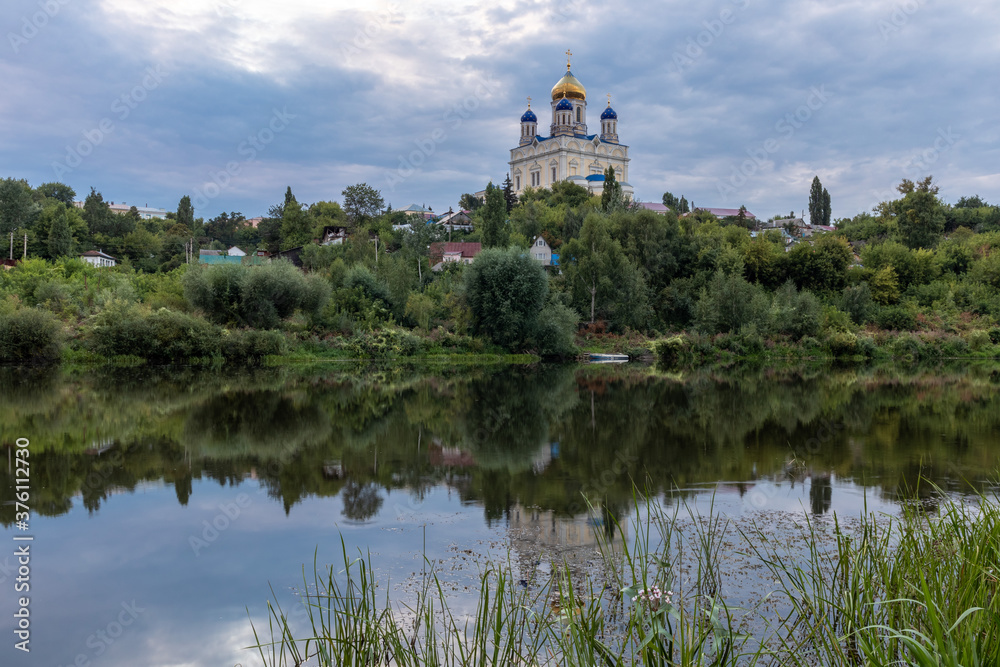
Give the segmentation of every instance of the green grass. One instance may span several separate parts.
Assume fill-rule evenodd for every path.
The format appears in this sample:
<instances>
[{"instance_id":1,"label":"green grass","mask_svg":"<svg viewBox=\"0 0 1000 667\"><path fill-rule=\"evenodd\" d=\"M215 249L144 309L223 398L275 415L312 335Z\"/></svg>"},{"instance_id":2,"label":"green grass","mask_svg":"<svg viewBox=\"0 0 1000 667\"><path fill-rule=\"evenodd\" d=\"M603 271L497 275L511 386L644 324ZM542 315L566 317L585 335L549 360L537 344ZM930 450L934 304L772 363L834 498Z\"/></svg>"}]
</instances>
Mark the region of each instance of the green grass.
<instances>
[{"instance_id":1,"label":"green grass","mask_svg":"<svg viewBox=\"0 0 1000 667\"><path fill-rule=\"evenodd\" d=\"M291 613L270 602L267 630L253 625L257 652L267 666L300 665L600 665L606 667L723 665L906 665L975 666L1000 664L1000 595L1000 506L995 498L978 498L974 505L945 500L939 510L908 509L899 517L866 515L821 527L808 520L795 540L785 546L764 528L737 526L710 507L706 515L682 505L669 509L657 500L637 494L628 526L611 518L608 531L599 534L597 563L585 572L566 563L548 579L523 585L511 563L490 564L480 572L476 612L463 617L453 612L444 581L428 560L416 599L393 601L369 554L350 555L342 546L343 567L319 569L315 561L311 581L303 574L302 605ZM739 609L726 603L727 582L735 565L726 548L736 540L759 574L755 602Z\"/></svg>"}]
</instances>

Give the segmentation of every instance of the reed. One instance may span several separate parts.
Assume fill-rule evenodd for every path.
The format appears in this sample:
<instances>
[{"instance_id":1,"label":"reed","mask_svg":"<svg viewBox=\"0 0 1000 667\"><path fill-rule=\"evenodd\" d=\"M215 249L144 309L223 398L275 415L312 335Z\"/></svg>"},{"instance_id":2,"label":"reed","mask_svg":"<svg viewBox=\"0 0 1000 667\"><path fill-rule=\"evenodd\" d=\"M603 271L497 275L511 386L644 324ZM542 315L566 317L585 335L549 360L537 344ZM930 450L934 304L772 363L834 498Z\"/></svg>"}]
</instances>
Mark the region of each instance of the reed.
<instances>
[{"instance_id":1,"label":"reed","mask_svg":"<svg viewBox=\"0 0 1000 667\"><path fill-rule=\"evenodd\" d=\"M420 587L413 600L393 601L369 554L350 555L342 541L343 568L319 568L314 556L312 578L304 571L299 608L283 610L272 590L266 629L253 625L255 649L268 667L306 664L439 666L478 665L710 666L739 665L1000 665L1000 595L1000 506L995 498L977 497L976 502L946 501L933 511L914 508L892 517L865 513L856 520L823 526L807 520L796 546L779 546L765 528L736 526L710 506L706 516L683 504L670 507L637 491L628 525L611 518L615 531L598 532L598 566L582 573L567 563L553 569L552 577L524 586L511 562L487 565L480 573L476 612L464 616L455 612L442 577L427 560ZM727 538L738 538L753 566L762 572L757 600L749 609L730 606L724 598L732 566ZM632 536L616 542L613 535Z\"/></svg>"}]
</instances>

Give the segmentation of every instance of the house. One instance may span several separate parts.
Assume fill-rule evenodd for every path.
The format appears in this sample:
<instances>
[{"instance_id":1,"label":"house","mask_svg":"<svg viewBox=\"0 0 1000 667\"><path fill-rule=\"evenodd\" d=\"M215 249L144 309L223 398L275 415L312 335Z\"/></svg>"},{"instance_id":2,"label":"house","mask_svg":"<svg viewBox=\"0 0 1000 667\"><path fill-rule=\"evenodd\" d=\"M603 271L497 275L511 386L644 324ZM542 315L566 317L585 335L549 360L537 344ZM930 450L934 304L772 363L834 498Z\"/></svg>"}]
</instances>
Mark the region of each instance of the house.
<instances>
[{"instance_id":1,"label":"house","mask_svg":"<svg viewBox=\"0 0 1000 667\"><path fill-rule=\"evenodd\" d=\"M112 267L116 266L117 260L113 257L104 253L100 250L96 251L91 250L84 252L79 255L79 259L98 267Z\"/></svg>"},{"instance_id":2,"label":"house","mask_svg":"<svg viewBox=\"0 0 1000 667\"><path fill-rule=\"evenodd\" d=\"M481 243L475 242L437 242L431 244L429 248L429 258L433 270L439 271L446 262L460 262L466 264L471 264L475 257L480 253L482 248Z\"/></svg>"},{"instance_id":3,"label":"house","mask_svg":"<svg viewBox=\"0 0 1000 667\"><path fill-rule=\"evenodd\" d=\"M548 243L542 236L537 236L532 242L530 250L531 256L535 260L540 262L543 266L552 266L552 250Z\"/></svg>"},{"instance_id":4,"label":"house","mask_svg":"<svg viewBox=\"0 0 1000 667\"><path fill-rule=\"evenodd\" d=\"M465 231L472 231L473 227L471 215L471 211L463 210L448 213L441 217L436 223L452 231L456 230Z\"/></svg>"},{"instance_id":5,"label":"house","mask_svg":"<svg viewBox=\"0 0 1000 667\"><path fill-rule=\"evenodd\" d=\"M247 255L243 250L236 246L232 246L227 252L228 256L233 257L243 257Z\"/></svg>"},{"instance_id":6,"label":"house","mask_svg":"<svg viewBox=\"0 0 1000 667\"><path fill-rule=\"evenodd\" d=\"M692 212L702 211L706 211L720 219L728 217L738 217L740 213L740 209L722 208L706 208L698 207ZM755 220L756 216L748 211L745 211L746 218L749 220Z\"/></svg>"},{"instance_id":7,"label":"house","mask_svg":"<svg viewBox=\"0 0 1000 667\"><path fill-rule=\"evenodd\" d=\"M145 206L136 206L140 218L145 220L154 219L165 220L168 212L164 209ZM117 202L112 201L107 203L111 211L120 215L129 213L132 207L125 202ZM74 201L73 203L76 208L84 209L85 201Z\"/></svg>"},{"instance_id":8,"label":"house","mask_svg":"<svg viewBox=\"0 0 1000 667\"><path fill-rule=\"evenodd\" d=\"M341 226L325 226L322 237L319 241L320 245L328 246L333 245L340 245L344 243L349 236L349 231L347 227Z\"/></svg>"},{"instance_id":9,"label":"house","mask_svg":"<svg viewBox=\"0 0 1000 667\"><path fill-rule=\"evenodd\" d=\"M205 249L199 249L199 264L239 264L243 261L241 257L231 257L227 255L226 251Z\"/></svg>"},{"instance_id":10,"label":"house","mask_svg":"<svg viewBox=\"0 0 1000 667\"><path fill-rule=\"evenodd\" d=\"M666 215L671 209L663 204L661 203L647 202L643 202L638 205L643 209L648 210L661 215Z\"/></svg>"},{"instance_id":11,"label":"house","mask_svg":"<svg viewBox=\"0 0 1000 667\"><path fill-rule=\"evenodd\" d=\"M424 207L414 204L412 204L401 210L408 216L412 216L420 218L426 221L433 219L435 215L432 210L423 208Z\"/></svg>"}]
</instances>

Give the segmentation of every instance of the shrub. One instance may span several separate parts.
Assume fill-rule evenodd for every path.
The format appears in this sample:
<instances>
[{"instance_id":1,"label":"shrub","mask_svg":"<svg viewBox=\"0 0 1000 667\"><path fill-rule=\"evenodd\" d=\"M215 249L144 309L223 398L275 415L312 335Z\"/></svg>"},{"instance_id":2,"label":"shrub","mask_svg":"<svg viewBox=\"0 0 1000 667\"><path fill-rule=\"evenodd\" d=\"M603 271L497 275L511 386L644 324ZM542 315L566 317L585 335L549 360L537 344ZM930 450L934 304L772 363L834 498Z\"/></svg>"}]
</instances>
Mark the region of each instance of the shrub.
<instances>
[{"instance_id":1,"label":"shrub","mask_svg":"<svg viewBox=\"0 0 1000 667\"><path fill-rule=\"evenodd\" d=\"M675 366L691 355L690 346L687 340L682 336L678 335L664 340L656 341L653 346L653 351L660 364L667 367L671 367Z\"/></svg>"},{"instance_id":2,"label":"shrub","mask_svg":"<svg viewBox=\"0 0 1000 667\"><path fill-rule=\"evenodd\" d=\"M38 308L11 308L0 312L0 362L19 362L33 360L52 360L60 357L62 326L52 313Z\"/></svg>"},{"instance_id":3,"label":"shrub","mask_svg":"<svg viewBox=\"0 0 1000 667\"><path fill-rule=\"evenodd\" d=\"M254 364L262 362L265 357L281 355L287 351L287 343L285 337L278 331L264 331L249 329L224 331L221 340L221 353L227 360Z\"/></svg>"},{"instance_id":4,"label":"shrub","mask_svg":"<svg viewBox=\"0 0 1000 667\"><path fill-rule=\"evenodd\" d=\"M122 304L118 302L99 316L98 323L90 333L90 345L93 351L106 357L134 356L158 363L170 363L219 356L221 332L219 328L200 318L163 309L150 313L141 308Z\"/></svg>"},{"instance_id":5,"label":"shrub","mask_svg":"<svg viewBox=\"0 0 1000 667\"><path fill-rule=\"evenodd\" d=\"M347 346L359 358L381 358L414 355L421 351L424 342L419 337L407 331L386 327L377 330L361 332L354 337Z\"/></svg>"},{"instance_id":6,"label":"shrub","mask_svg":"<svg viewBox=\"0 0 1000 667\"><path fill-rule=\"evenodd\" d=\"M1000 328L996 327L990 329L988 333L990 341L994 344L1000 344Z\"/></svg>"},{"instance_id":7,"label":"shrub","mask_svg":"<svg viewBox=\"0 0 1000 667\"><path fill-rule=\"evenodd\" d=\"M848 314L853 322L859 325L863 325L869 322L875 314L876 306L872 298L870 287L866 281L855 286L845 288L842 295L841 304L841 309Z\"/></svg>"},{"instance_id":8,"label":"shrub","mask_svg":"<svg viewBox=\"0 0 1000 667\"><path fill-rule=\"evenodd\" d=\"M473 334L484 335L498 345L512 351L524 348L534 337L540 313L545 305L548 292L548 278L540 264L518 249L513 248L506 250L490 248L483 251L467 269L465 275L466 299L473 317Z\"/></svg>"},{"instance_id":9,"label":"shrub","mask_svg":"<svg viewBox=\"0 0 1000 667\"><path fill-rule=\"evenodd\" d=\"M923 353L924 343L918 338L910 334L901 334L892 342L891 349L893 356L911 359L919 359Z\"/></svg>"},{"instance_id":10,"label":"shrub","mask_svg":"<svg viewBox=\"0 0 1000 667\"><path fill-rule=\"evenodd\" d=\"M834 357L842 357L853 356L858 353L858 340L855 334L848 332L842 332L838 331L828 335L825 341L825 345L830 354Z\"/></svg>"},{"instance_id":11,"label":"shrub","mask_svg":"<svg viewBox=\"0 0 1000 667\"><path fill-rule=\"evenodd\" d=\"M882 329L896 331L913 331L916 327L916 320L913 314L906 308L902 306L887 306L879 309L875 319L876 324Z\"/></svg>"},{"instance_id":12,"label":"shrub","mask_svg":"<svg viewBox=\"0 0 1000 667\"><path fill-rule=\"evenodd\" d=\"M574 340L577 327L580 318L577 312L565 305L557 303L548 303L539 314L536 327L535 340L536 347L539 354L564 357L572 355L576 349Z\"/></svg>"}]
</instances>

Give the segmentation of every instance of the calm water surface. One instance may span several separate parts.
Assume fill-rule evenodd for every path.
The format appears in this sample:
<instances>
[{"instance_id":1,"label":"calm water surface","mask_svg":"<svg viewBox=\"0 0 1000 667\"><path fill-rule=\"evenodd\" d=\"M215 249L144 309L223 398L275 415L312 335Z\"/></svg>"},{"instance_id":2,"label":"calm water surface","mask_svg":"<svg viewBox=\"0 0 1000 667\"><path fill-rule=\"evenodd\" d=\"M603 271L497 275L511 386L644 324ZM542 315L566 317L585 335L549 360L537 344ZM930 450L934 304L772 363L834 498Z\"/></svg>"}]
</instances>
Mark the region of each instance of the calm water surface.
<instances>
[{"instance_id":1,"label":"calm water surface","mask_svg":"<svg viewBox=\"0 0 1000 667\"><path fill-rule=\"evenodd\" d=\"M0 665L258 665L248 615L263 621L270 589L290 603L306 569L341 560L341 549L369 552L395 594L404 596L427 557L447 572L458 610L471 602L461 593L487 560L510 556L534 569L553 559L587 558L595 530L631 513L633 482L646 487L663 503L715 508L733 517L855 516L864 509L894 513L914 488L927 507L946 495L990 488L1000 461L1000 366L980 366L708 370L668 374L646 367L566 366L515 368L324 367L267 369L253 372L138 369L76 373L0 369L0 443L4 444L0 549ZM30 569L31 654L14 650L15 536L32 534ZM15 526L13 443L20 437L31 440L31 528L25 533Z\"/></svg>"}]
</instances>

